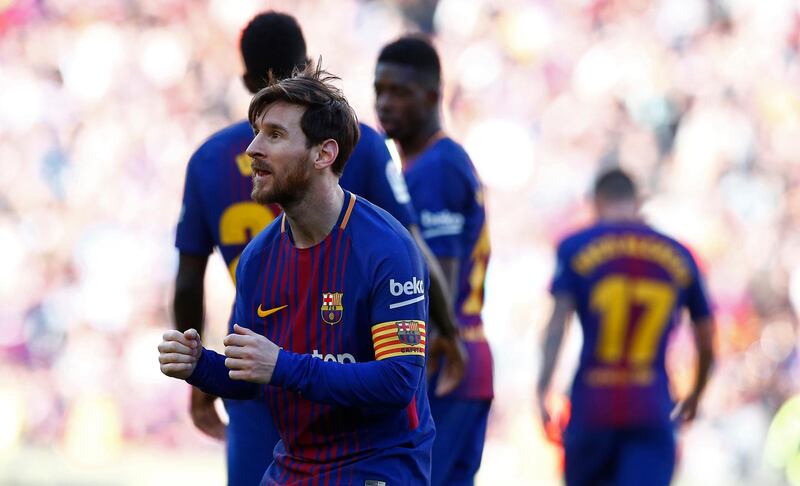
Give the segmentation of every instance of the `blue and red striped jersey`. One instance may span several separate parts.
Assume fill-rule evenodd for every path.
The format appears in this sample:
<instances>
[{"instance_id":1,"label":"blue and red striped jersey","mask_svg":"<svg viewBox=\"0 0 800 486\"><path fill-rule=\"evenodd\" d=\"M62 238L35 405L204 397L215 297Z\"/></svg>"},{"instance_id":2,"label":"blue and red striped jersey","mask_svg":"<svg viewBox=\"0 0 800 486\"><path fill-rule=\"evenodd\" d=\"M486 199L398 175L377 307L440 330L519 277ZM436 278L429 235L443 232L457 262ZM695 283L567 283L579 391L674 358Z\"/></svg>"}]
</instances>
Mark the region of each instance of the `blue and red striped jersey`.
<instances>
[{"instance_id":1,"label":"blue and red striped jersey","mask_svg":"<svg viewBox=\"0 0 800 486\"><path fill-rule=\"evenodd\" d=\"M673 404L669 391L665 360L668 336L681 317L681 311L685 306L695 322L712 314L697 266L690 252L679 243L639 222L598 223L569 237L560 242L557 254L557 267L551 288L553 295L566 294L573 298L584 335L580 360L571 391L571 420L586 426L668 425Z\"/></svg>"},{"instance_id":2,"label":"blue and red striped jersey","mask_svg":"<svg viewBox=\"0 0 800 486\"><path fill-rule=\"evenodd\" d=\"M458 284L455 290L455 311L461 335L468 353L468 360L464 379L452 396L473 399L489 399L493 397L492 356L484 331L481 314L484 300L484 282L490 254L490 248L482 186L470 158L460 145L448 137L441 137L414 160L406 164L404 171L415 209L417 209L423 238L437 257L457 258L459 262Z\"/></svg>"},{"instance_id":3,"label":"blue and red striped jersey","mask_svg":"<svg viewBox=\"0 0 800 486\"><path fill-rule=\"evenodd\" d=\"M230 398L250 398L261 392L281 436L262 484L359 484L425 484L429 483L431 448L434 436L424 377L426 338L428 273L423 260L410 234L386 212L347 191L339 219L330 234L320 243L304 250L294 247L289 221L280 216L247 246L238 265L234 321L261 334L282 347L270 385L261 387L228 379L223 356L206 350L189 382L211 393Z\"/></svg>"},{"instance_id":4,"label":"blue and red striped jersey","mask_svg":"<svg viewBox=\"0 0 800 486\"><path fill-rule=\"evenodd\" d=\"M265 207L251 200L252 182L251 160L244 152L253 139L253 131L248 121L242 121L219 131L206 140L190 159L186 173L182 207L176 233L176 247L182 252L194 255L208 256L217 246L233 278L239 256L248 242L272 221L282 209L276 205ZM380 135L368 126L360 124L361 137L346 165L340 183L342 187L364 197L386 210L406 227L417 222L404 181Z\"/></svg>"}]
</instances>

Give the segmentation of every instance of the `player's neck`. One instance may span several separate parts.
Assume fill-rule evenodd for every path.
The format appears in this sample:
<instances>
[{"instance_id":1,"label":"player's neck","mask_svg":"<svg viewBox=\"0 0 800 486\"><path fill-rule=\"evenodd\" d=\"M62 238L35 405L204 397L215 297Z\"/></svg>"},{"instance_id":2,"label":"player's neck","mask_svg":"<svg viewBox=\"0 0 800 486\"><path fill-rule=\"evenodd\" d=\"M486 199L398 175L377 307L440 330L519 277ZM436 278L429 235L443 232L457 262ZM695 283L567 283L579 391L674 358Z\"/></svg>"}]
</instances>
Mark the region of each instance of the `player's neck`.
<instances>
[{"instance_id":1,"label":"player's neck","mask_svg":"<svg viewBox=\"0 0 800 486\"><path fill-rule=\"evenodd\" d=\"M636 223L642 221L637 211L631 211L625 208L620 208L618 209L607 209L597 217L599 221L605 223Z\"/></svg>"},{"instance_id":2,"label":"player's neck","mask_svg":"<svg viewBox=\"0 0 800 486\"><path fill-rule=\"evenodd\" d=\"M609 223L630 223L641 222L640 209L638 201L631 201L625 200L614 202L598 202L595 208L597 218L600 222Z\"/></svg>"},{"instance_id":3,"label":"player's neck","mask_svg":"<svg viewBox=\"0 0 800 486\"><path fill-rule=\"evenodd\" d=\"M437 140L443 136L438 117L434 117L420 130L415 133L411 136L401 140L397 140L401 150L402 159L404 166L415 159L429 147L433 141Z\"/></svg>"},{"instance_id":4,"label":"player's neck","mask_svg":"<svg viewBox=\"0 0 800 486\"><path fill-rule=\"evenodd\" d=\"M327 237L338 220L344 201L344 192L334 179L332 186L330 181L320 181L320 187L309 189L304 198L291 206L283 208L286 214L295 247L302 249L311 247L319 243Z\"/></svg>"}]
</instances>

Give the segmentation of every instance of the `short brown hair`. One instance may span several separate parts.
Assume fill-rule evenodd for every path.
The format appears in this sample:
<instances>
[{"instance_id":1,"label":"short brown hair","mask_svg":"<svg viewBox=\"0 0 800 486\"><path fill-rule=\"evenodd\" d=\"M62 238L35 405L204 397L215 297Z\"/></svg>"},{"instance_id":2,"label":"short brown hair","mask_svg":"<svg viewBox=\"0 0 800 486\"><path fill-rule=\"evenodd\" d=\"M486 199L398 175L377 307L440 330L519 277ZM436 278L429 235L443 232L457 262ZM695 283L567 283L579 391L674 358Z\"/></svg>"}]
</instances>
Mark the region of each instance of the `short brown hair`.
<instances>
[{"instance_id":1,"label":"short brown hair","mask_svg":"<svg viewBox=\"0 0 800 486\"><path fill-rule=\"evenodd\" d=\"M310 63L302 70L295 70L291 77L279 80L271 77L268 86L260 90L252 99L249 108L248 117L251 125L255 126L256 121L272 103L281 101L306 107L300 122L301 128L307 139L307 148L321 143L330 138L337 142L339 149L338 155L331 167L335 174L340 175L360 136L359 124L354 111L340 90L332 85L332 81L340 79L321 68L321 61L314 65Z\"/></svg>"}]
</instances>

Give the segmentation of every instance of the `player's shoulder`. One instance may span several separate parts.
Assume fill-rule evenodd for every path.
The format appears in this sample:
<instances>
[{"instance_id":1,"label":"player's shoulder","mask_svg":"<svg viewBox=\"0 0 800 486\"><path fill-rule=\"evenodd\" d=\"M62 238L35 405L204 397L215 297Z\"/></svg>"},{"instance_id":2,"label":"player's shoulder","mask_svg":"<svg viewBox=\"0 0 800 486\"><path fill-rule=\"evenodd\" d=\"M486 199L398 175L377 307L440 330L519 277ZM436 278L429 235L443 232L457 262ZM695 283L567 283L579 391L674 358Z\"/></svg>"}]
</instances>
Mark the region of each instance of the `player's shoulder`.
<instances>
[{"instance_id":1,"label":"player's shoulder","mask_svg":"<svg viewBox=\"0 0 800 486\"><path fill-rule=\"evenodd\" d=\"M435 172L440 172L447 175L448 179L454 176L464 178L476 184L479 184L479 179L471 159L463 146L452 138L444 136L431 145L419 158L418 165L422 172L428 173Z\"/></svg>"},{"instance_id":2,"label":"player's shoulder","mask_svg":"<svg viewBox=\"0 0 800 486\"><path fill-rule=\"evenodd\" d=\"M359 166L359 171L361 164L368 163L385 163L389 156L383 137L376 131L364 123L359 123L360 131L360 137L345 167L345 172L351 174L353 166ZM348 167L352 168L349 172Z\"/></svg>"},{"instance_id":3,"label":"player's shoulder","mask_svg":"<svg viewBox=\"0 0 800 486\"><path fill-rule=\"evenodd\" d=\"M636 226L624 226L612 223L596 222L572 231L561 238L557 246L559 255L571 255L577 253L589 244L598 240L609 234L616 234L623 230L629 230L641 233L644 228Z\"/></svg>"},{"instance_id":4,"label":"player's shoulder","mask_svg":"<svg viewBox=\"0 0 800 486\"><path fill-rule=\"evenodd\" d=\"M345 230L356 248L365 256L377 256L396 253L405 254L411 251L416 254L416 245L407 229L400 224L390 213L363 198L350 194L356 198L348 223Z\"/></svg>"},{"instance_id":5,"label":"player's shoulder","mask_svg":"<svg viewBox=\"0 0 800 486\"><path fill-rule=\"evenodd\" d=\"M693 261L692 253L687 247L672 237L644 222L635 221L633 222L598 222L568 234L559 241L558 248L560 253L569 254L574 253L589 244L608 236L628 235L632 234L640 238L645 238L649 240L656 240L671 247L683 256Z\"/></svg>"},{"instance_id":6,"label":"player's shoulder","mask_svg":"<svg viewBox=\"0 0 800 486\"><path fill-rule=\"evenodd\" d=\"M228 126L210 135L198 148L194 153L190 161L191 165L210 163L219 159L220 154L230 152L231 148L245 144L249 144L253 137L252 129L248 121L244 120Z\"/></svg>"},{"instance_id":7,"label":"player's shoulder","mask_svg":"<svg viewBox=\"0 0 800 486\"><path fill-rule=\"evenodd\" d=\"M440 137L430 148L431 153L439 157L446 157L458 161L466 161L470 160L465 148L458 142L449 136L444 135Z\"/></svg>"},{"instance_id":8,"label":"player's shoulder","mask_svg":"<svg viewBox=\"0 0 800 486\"><path fill-rule=\"evenodd\" d=\"M670 246L681 254L690 261L694 262L693 252L686 245L675 238L660 230L648 225L645 225L647 233L653 237Z\"/></svg>"},{"instance_id":9,"label":"player's shoulder","mask_svg":"<svg viewBox=\"0 0 800 486\"><path fill-rule=\"evenodd\" d=\"M569 254L575 252L599 235L603 233L603 227L597 224L593 224L576 230L574 230L562 237L557 244L559 254Z\"/></svg>"},{"instance_id":10,"label":"player's shoulder","mask_svg":"<svg viewBox=\"0 0 800 486\"><path fill-rule=\"evenodd\" d=\"M463 146L449 136L444 136L433 144L426 152L426 157L431 160L454 167L461 168L468 168L472 166L471 159Z\"/></svg>"},{"instance_id":11,"label":"player's shoulder","mask_svg":"<svg viewBox=\"0 0 800 486\"><path fill-rule=\"evenodd\" d=\"M247 120L243 120L230 125L210 135L201 146L200 149L212 149L227 145L235 141L247 140L249 142L253 137L253 130L250 124Z\"/></svg>"},{"instance_id":12,"label":"player's shoulder","mask_svg":"<svg viewBox=\"0 0 800 486\"><path fill-rule=\"evenodd\" d=\"M384 138L374 129L368 125L362 122L359 123L360 133L359 144L363 143L366 144L384 143Z\"/></svg>"}]
</instances>

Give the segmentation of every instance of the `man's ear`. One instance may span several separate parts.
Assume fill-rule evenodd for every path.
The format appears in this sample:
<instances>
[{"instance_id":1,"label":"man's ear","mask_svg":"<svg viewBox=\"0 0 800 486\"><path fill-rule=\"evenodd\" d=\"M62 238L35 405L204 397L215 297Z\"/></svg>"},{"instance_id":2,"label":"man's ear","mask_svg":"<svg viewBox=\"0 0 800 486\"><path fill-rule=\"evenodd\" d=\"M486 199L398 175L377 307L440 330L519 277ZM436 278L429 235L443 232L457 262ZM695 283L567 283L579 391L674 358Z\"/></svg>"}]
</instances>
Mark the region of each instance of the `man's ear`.
<instances>
[{"instance_id":1,"label":"man's ear","mask_svg":"<svg viewBox=\"0 0 800 486\"><path fill-rule=\"evenodd\" d=\"M338 143L333 139L328 139L319 144L314 163L314 168L320 170L332 166L335 161L336 161L339 151Z\"/></svg>"}]
</instances>

